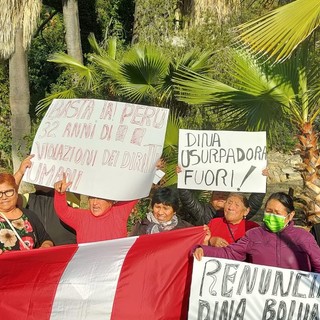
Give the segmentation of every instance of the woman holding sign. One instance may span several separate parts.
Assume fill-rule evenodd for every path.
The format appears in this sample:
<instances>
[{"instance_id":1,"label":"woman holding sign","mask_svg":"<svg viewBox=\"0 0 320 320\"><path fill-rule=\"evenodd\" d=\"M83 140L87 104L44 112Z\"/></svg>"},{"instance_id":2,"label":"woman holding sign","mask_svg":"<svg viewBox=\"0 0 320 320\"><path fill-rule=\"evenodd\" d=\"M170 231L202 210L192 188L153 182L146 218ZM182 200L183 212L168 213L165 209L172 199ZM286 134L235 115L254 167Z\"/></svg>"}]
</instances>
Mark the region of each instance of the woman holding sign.
<instances>
[{"instance_id":1,"label":"woman holding sign","mask_svg":"<svg viewBox=\"0 0 320 320\"><path fill-rule=\"evenodd\" d=\"M89 197L89 210L77 209L67 206L66 191L73 182L66 182L66 175L63 173L63 179L54 184L55 193L54 198L54 203L55 209L60 219L76 231L77 241L79 243L93 242L113 239L125 237L127 236L127 220L133 208L136 204L138 200L123 202L117 202L110 200L93 197Z\"/></svg>"},{"instance_id":2,"label":"woman holding sign","mask_svg":"<svg viewBox=\"0 0 320 320\"><path fill-rule=\"evenodd\" d=\"M263 265L308 271L320 272L320 249L312 235L307 231L301 228L294 227L293 219L295 212L294 213L293 199L288 195L282 192L271 194L266 203L264 217L264 225L250 230L237 242L223 248L217 248L206 246L201 246L195 249L194 256L197 260L201 260L204 255L236 260L243 261L248 257L252 263ZM210 238L210 232L208 232L207 239Z\"/></svg>"},{"instance_id":3,"label":"woman holding sign","mask_svg":"<svg viewBox=\"0 0 320 320\"><path fill-rule=\"evenodd\" d=\"M187 189L179 189L179 195L182 206L182 212L181 216L187 221L195 225L201 225L208 224L211 219L218 217L223 217L224 213L224 207L226 200L229 195L229 192L217 191L212 191L211 197L209 203L201 203L192 191ZM246 218L250 219L258 212L262 205L264 199L265 193L252 193L248 198L250 210ZM262 172L262 176L268 176L268 170L266 167ZM183 171L180 166L176 166L176 173L178 174Z\"/></svg>"}]
</instances>

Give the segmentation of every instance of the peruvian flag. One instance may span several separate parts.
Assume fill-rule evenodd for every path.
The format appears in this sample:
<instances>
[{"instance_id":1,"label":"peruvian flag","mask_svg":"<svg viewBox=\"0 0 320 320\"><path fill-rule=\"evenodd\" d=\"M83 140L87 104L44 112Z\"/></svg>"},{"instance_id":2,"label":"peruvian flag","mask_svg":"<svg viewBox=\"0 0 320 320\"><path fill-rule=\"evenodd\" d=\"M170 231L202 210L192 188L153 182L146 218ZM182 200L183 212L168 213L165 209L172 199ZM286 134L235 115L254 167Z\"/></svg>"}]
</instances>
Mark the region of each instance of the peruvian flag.
<instances>
[{"instance_id":1,"label":"peruvian flag","mask_svg":"<svg viewBox=\"0 0 320 320\"><path fill-rule=\"evenodd\" d=\"M202 242L205 235L204 227L194 227L150 235L84 244L63 246L45 249L7 253L0 255L0 318L8 320L35 320L50 319L63 320L136 319L169 320L186 319L191 276L190 251L194 245Z\"/></svg>"}]
</instances>

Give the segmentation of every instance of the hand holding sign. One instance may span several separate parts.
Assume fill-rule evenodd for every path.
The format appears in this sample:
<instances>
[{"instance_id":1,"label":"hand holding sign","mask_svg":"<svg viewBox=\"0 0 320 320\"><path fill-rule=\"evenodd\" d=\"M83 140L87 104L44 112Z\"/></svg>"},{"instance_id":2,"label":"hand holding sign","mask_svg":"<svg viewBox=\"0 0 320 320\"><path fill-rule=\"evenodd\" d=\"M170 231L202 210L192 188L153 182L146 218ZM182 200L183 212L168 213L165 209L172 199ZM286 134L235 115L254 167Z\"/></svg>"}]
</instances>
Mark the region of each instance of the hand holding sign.
<instances>
[{"instance_id":1,"label":"hand holding sign","mask_svg":"<svg viewBox=\"0 0 320 320\"><path fill-rule=\"evenodd\" d=\"M66 192L68 188L72 185L72 182L67 182L66 179L66 173L63 173L63 177L62 180L59 181L54 184L54 189L60 193L62 194Z\"/></svg>"},{"instance_id":2,"label":"hand holding sign","mask_svg":"<svg viewBox=\"0 0 320 320\"><path fill-rule=\"evenodd\" d=\"M199 248L196 248L193 254L193 255L198 261L202 261L201 260L204 255L204 252L202 248L201 247L197 247Z\"/></svg>"}]
</instances>

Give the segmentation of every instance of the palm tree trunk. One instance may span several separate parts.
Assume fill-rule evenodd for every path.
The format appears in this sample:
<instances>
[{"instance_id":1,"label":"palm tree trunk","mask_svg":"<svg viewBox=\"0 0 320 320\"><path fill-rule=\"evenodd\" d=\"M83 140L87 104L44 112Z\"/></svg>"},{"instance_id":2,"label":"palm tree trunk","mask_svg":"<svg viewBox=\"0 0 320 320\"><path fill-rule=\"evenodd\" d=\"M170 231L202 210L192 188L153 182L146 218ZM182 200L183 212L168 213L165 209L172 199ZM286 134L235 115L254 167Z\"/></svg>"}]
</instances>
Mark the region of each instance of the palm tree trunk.
<instances>
[{"instance_id":1,"label":"palm tree trunk","mask_svg":"<svg viewBox=\"0 0 320 320\"><path fill-rule=\"evenodd\" d=\"M22 29L16 30L15 46L15 50L9 61L9 79L10 83L9 90L10 105L11 111L11 121L12 143L12 152L13 166L15 171L17 170L20 164L20 159L28 153L26 146L26 142L24 138L26 135L30 134L31 127L29 111L30 97L29 84L28 69L27 56L26 51L23 47L23 33Z\"/></svg>"},{"instance_id":2,"label":"palm tree trunk","mask_svg":"<svg viewBox=\"0 0 320 320\"><path fill-rule=\"evenodd\" d=\"M133 45L137 43L138 43L139 39L139 28L141 27L140 24L140 16L141 12L139 0L136 0L135 3L134 18L133 29L133 33L131 43Z\"/></svg>"},{"instance_id":3,"label":"palm tree trunk","mask_svg":"<svg viewBox=\"0 0 320 320\"><path fill-rule=\"evenodd\" d=\"M78 0L62 0L63 9L63 13L66 36L65 35L66 41L68 54L72 57L76 59L83 64L83 59L81 42L80 29L79 17L78 4Z\"/></svg>"},{"instance_id":4,"label":"palm tree trunk","mask_svg":"<svg viewBox=\"0 0 320 320\"><path fill-rule=\"evenodd\" d=\"M305 189L304 193L301 197L306 203L306 210L307 220L311 223L320 223L320 174L319 170L320 166L320 154L318 146L318 133L314 129L312 123L306 122L308 123L304 123L300 130L300 134L298 137L299 140L298 151L302 160L301 168L300 168L303 179L305 185Z\"/></svg>"},{"instance_id":5,"label":"palm tree trunk","mask_svg":"<svg viewBox=\"0 0 320 320\"><path fill-rule=\"evenodd\" d=\"M240 0L183 0L182 3L182 11L184 15L190 16L190 25L187 27L194 27L205 24L207 20L208 16L214 14L219 23L223 22L226 19L230 17L230 15L235 13L239 9L240 5Z\"/></svg>"}]
</instances>

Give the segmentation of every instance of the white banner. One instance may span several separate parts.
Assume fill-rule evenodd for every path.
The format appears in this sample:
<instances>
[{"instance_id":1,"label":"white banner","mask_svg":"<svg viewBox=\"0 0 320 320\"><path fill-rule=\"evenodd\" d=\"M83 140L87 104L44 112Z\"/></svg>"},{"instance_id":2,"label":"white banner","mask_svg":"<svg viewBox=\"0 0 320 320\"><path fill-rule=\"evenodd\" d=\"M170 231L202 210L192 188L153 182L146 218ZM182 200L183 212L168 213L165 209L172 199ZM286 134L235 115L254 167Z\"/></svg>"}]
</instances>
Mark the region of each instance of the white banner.
<instances>
[{"instance_id":1,"label":"white banner","mask_svg":"<svg viewBox=\"0 0 320 320\"><path fill-rule=\"evenodd\" d=\"M320 274L258 265L223 259L205 257L200 261L194 260L188 319L193 320L260 320L310 320L320 319L319 307L320 301Z\"/></svg>"},{"instance_id":2,"label":"white banner","mask_svg":"<svg viewBox=\"0 0 320 320\"><path fill-rule=\"evenodd\" d=\"M34 140L31 153L35 155L32 168L25 174L24 181L53 188L54 183L62 178L62 173L66 171L69 181L73 181L70 191L93 196L115 200L130 200L148 196L155 173L155 166L157 161L161 156L169 111L168 109L119 102L89 99L64 99L53 101L39 127Z\"/></svg>"},{"instance_id":3,"label":"white banner","mask_svg":"<svg viewBox=\"0 0 320 320\"><path fill-rule=\"evenodd\" d=\"M178 188L205 190L215 190L237 192L251 192L264 193L266 190L266 177L262 175L262 170L266 168L267 164L266 151L266 132L217 131L192 130L179 129L179 166L183 169L178 175Z\"/></svg>"}]
</instances>

